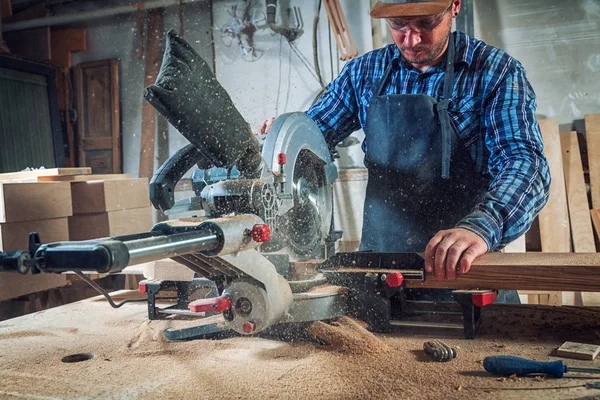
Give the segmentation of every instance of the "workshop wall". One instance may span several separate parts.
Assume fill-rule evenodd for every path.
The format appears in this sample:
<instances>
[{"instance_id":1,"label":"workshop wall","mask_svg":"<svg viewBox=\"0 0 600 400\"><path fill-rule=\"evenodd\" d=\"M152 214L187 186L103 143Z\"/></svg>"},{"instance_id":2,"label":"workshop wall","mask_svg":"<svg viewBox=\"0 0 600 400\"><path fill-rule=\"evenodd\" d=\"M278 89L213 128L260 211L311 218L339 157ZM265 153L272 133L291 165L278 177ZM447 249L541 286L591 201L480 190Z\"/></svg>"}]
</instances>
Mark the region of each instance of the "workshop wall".
<instances>
[{"instance_id":1,"label":"workshop wall","mask_svg":"<svg viewBox=\"0 0 600 400\"><path fill-rule=\"evenodd\" d=\"M142 98L144 86L144 72L145 60L138 57L141 41L137 27L136 14L132 13L88 23L84 26L87 30L88 51L73 53L72 60L73 65L83 62L113 58L119 60L119 76L121 112L121 129L123 140L123 171L135 177L139 174L140 139L142 118ZM208 1L182 5L182 10L185 33L185 37L206 60L212 65L211 24L211 15ZM180 26L177 7L169 7L165 9L164 20L165 34L171 27L178 31ZM170 126L169 143L169 151L171 155L188 142Z\"/></svg>"},{"instance_id":2,"label":"workshop wall","mask_svg":"<svg viewBox=\"0 0 600 400\"><path fill-rule=\"evenodd\" d=\"M538 98L538 116L558 119L563 130L570 130L574 120L581 120L587 114L599 113L600 109L600 2L596 0L573 0L568 2L559 0L541 0L524 2L520 0L475 0L475 18L476 36L489 44L503 49L520 61L525 67Z\"/></svg>"},{"instance_id":3,"label":"workshop wall","mask_svg":"<svg viewBox=\"0 0 600 400\"><path fill-rule=\"evenodd\" d=\"M221 33L217 30L231 23L231 7L236 4L235 0L214 2L215 50L217 78L229 93L241 113L251 125L253 130L257 130L263 120L289 112L307 110L321 89L317 80L290 47L285 38L275 34L262 22L256 24L260 29L253 35L258 59L253 62L245 61L239 46L234 42L228 47L231 41L228 36ZM290 7L299 7L304 21L304 34L293 42L312 69L313 63L313 21L317 11L318 1L305 1L279 0L278 5L277 23L282 24L296 24ZM370 7L368 1L341 0L341 4L347 19L353 39L360 55L372 50L371 27L369 13ZM324 4L319 15L318 36L319 60L323 78L326 84L336 77L344 64L337 55L337 48L333 36L330 45L328 32L329 28ZM358 145L344 151L343 166L362 166L363 153ZM265 0L257 0L252 8L256 19L265 18ZM242 16L244 2L239 0L238 16ZM361 140L364 136L359 132L356 136Z\"/></svg>"}]
</instances>

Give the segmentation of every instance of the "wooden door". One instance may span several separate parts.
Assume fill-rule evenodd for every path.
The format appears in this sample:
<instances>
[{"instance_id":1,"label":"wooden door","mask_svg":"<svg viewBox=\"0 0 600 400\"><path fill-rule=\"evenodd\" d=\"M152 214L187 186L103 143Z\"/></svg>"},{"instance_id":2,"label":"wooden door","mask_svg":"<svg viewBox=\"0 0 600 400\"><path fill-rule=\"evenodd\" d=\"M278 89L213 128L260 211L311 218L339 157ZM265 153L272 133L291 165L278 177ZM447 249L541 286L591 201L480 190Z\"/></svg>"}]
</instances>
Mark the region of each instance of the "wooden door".
<instances>
[{"instance_id":1,"label":"wooden door","mask_svg":"<svg viewBox=\"0 0 600 400\"><path fill-rule=\"evenodd\" d=\"M92 168L92 173L99 174L121 173L121 149L119 101L118 67L117 60L104 60L80 64L76 66L78 102L78 133L77 137L78 153L78 166L87 166Z\"/></svg>"}]
</instances>

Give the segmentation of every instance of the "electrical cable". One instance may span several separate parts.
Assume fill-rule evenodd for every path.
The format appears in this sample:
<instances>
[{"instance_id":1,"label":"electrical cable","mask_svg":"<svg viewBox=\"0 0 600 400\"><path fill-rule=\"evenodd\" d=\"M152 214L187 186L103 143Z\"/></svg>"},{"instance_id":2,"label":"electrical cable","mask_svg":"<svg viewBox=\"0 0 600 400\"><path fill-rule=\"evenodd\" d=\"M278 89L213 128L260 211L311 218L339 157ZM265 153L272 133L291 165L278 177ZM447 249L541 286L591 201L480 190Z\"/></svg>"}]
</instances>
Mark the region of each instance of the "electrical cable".
<instances>
[{"instance_id":1,"label":"electrical cable","mask_svg":"<svg viewBox=\"0 0 600 400\"><path fill-rule=\"evenodd\" d=\"M281 88L282 76L282 46L283 34L278 37L280 38L279 59L279 76L277 93L276 104L276 108L275 115L278 116L279 114L278 110L279 108L279 104Z\"/></svg>"},{"instance_id":2,"label":"electrical cable","mask_svg":"<svg viewBox=\"0 0 600 400\"><path fill-rule=\"evenodd\" d=\"M317 75L314 70L314 69L310 64L306 58L297 48L294 43L290 42L288 42L291 48L298 57L300 60L313 76L318 83L321 84ZM325 88L324 84L321 88Z\"/></svg>"},{"instance_id":3,"label":"electrical cable","mask_svg":"<svg viewBox=\"0 0 600 400\"><path fill-rule=\"evenodd\" d=\"M313 45L314 67L315 71L318 77L319 82L322 87L325 87L320 68L318 54L318 36L317 38L318 30L318 26L320 18L320 13L322 6L322 0L318 0L318 4L317 11L313 24Z\"/></svg>"},{"instance_id":4,"label":"electrical cable","mask_svg":"<svg viewBox=\"0 0 600 400\"><path fill-rule=\"evenodd\" d=\"M86 276L81 272L75 271L75 274L106 298L111 307L115 308L119 308L127 303L136 302L147 302L147 298L135 299L127 299L115 304L109 294L99 285L91 279ZM156 300L176 300L176 297L157 297Z\"/></svg>"}]
</instances>

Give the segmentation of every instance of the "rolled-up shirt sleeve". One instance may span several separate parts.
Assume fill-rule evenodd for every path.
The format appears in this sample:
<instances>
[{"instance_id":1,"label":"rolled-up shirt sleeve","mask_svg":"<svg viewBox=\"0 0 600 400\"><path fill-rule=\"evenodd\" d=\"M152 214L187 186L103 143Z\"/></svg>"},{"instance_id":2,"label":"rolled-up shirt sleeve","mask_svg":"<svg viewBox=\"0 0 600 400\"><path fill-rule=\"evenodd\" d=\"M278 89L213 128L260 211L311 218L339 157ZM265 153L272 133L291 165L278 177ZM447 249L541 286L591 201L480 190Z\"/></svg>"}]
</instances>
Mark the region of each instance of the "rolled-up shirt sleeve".
<instances>
[{"instance_id":1,"label":"rolled-up shirt sleeve","mask_svg":"<svg viewBox=\"0 0 600 400\"><path fill-rule=\"evenodd\" d=\"M523 68L518 64L498 86L493 96L486 100L482 115L486 137L485 144L490 153L488 168L491 178L488 192L483 201L477 205L474 211L459 222L456 227L465 228L477 233L485 240L490 251L499 250L525 233L548 200L550 183L550 175L547 161L544 155L542 138L539 125L535 117L536 103L535 94L527 79Z\"/></svg>"}]
</instances>

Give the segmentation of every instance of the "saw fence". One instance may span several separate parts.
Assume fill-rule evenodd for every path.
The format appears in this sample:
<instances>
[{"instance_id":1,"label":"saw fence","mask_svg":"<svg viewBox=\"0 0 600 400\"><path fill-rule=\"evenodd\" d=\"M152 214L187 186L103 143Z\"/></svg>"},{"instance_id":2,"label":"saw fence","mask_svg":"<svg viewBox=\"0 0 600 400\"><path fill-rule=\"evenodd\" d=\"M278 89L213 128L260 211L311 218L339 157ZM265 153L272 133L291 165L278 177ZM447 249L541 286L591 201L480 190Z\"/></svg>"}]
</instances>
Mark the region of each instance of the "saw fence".
<instances>
[{"instance_id":1,"label":"saw fence","mask_svg":"<svg viewBox=\"0 0 600 400\"><path fill-rule=\"evenodd\" d=\"M561 132L557 119L539 119L545 147L544 151L549 163L552 180L549 201L528 233L509 245L503 252L510 253L539 252L548 253L597 253L600 227L600 114L585 115L585 128L578 131ZM536 291L524 290L519 292L522 299L530 304L571 305L600 306L600 294L577 291ZM556 276L557 281L561 280L561 276Z\"/></svg>"}]
</instances>

